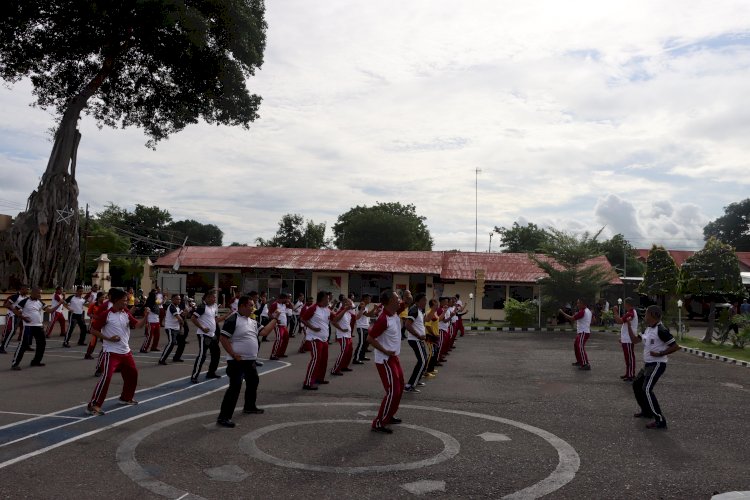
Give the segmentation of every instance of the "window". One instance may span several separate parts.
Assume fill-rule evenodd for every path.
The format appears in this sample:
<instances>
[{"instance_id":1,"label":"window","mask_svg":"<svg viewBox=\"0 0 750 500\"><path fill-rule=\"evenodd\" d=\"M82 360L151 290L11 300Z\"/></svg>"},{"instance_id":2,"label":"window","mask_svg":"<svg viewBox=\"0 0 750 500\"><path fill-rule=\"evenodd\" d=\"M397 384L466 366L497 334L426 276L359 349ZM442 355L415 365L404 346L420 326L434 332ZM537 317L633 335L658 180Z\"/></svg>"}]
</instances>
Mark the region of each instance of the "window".
<instances>
[{"instance_id":1,"label":"window","mask_svg":"<svg viewBox=\"0 0 750 500\"><path fill-rule=\"evenodd\" d=\"M532 286L509 286L509 296L521 302L534 299L534 290Z\"/></svg>"},{"instance_id":2,"label":"window","mask_svg":"<svg viewBox=\"0 0 750 500\"><path fill-rule=\"evenodd\" d=\"M484 295L482 299L482 309L504 309L504 305L506 296L506 285L496 284L485 284L484 289Z\"/></svg>"}]
</instances>

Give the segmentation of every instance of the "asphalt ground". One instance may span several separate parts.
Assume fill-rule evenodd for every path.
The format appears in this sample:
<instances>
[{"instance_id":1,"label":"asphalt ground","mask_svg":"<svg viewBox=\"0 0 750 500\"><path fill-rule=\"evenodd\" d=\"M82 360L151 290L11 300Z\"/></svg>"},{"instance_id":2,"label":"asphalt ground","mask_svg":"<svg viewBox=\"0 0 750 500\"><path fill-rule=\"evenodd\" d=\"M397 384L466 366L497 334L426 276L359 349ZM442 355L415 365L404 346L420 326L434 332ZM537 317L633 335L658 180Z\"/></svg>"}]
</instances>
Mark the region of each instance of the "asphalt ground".
<instances>
[{"instance_id":1,"label":"asphalt ground","mask_svg":"<svg viewBox=\"0 0 750 500\"><path fill-rule=\"evenodd\" d=\"M619 380L624 368L617 334L594 334L587 346L593 369L589 373L573 368L573 335L564 333L470 333L459 339L447 362L419 394L404 394L398 415L404 422L390 435L372 433L368 428L384 392L371 361L314 392L300 390L309 355L296 354L297 339L291 339L288 363L270 362L263 367L257 404L267 409L264 415L235 414L235 429L217 428L215 421L227 378L190 385L191 362L158 367L156 353L137 354L140 406L116 408L110 400L105 417L87 417L83 409L95 384L93 361L82 360L82 348L62 349L58 337L52 337L43 368L28 368L29 352L19 373L10 370L10 355L0 357L0 498L327 498L406 498L414 496L476 498L533 498L546 494L548 498L708 498L720 492L750 490L750 418L750 370L680 353L672 355L667 370L655 390L669 423L669 430L646 430L645 421L631 417L637 409L630 385ZM407 377L414 363L412 350L404 342L401 359ZM121 379L115 374L107 397L118 397ZM193 335L184 358L191 360L198 345ZM137 348L142 340L142 331L133 332L130 345ZM339 351L335 343L330 348L329 369ZM264 342L260 356L268 355L272 344Z\"/></svg>"}]
</instances>

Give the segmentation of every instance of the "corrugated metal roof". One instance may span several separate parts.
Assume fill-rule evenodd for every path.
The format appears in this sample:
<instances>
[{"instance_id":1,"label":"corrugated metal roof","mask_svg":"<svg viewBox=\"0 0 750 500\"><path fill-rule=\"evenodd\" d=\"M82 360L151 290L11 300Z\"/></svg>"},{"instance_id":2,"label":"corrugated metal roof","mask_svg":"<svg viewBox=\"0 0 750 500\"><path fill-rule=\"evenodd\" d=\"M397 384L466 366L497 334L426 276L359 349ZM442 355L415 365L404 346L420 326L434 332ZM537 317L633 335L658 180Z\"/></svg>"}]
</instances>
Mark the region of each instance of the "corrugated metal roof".
<instances>
[{"instance_id":1,"label":"corrugated metal roof","mask_svg":"<svg viewBox=\"0 0 750 500\"><path fill-rule=\"evenodd\" d=\"M154 266L167 268L173 266L179 254L180 268L232 268L306 270L372 273L378 272L439 275L443 280L475 280L475 269L484 269L486 281L517 282L532 283L545 274L526 254L455 252L332 250L277 248L273 247L192 247L176 250L158 259ZM590 264L602 265L613 273L612 284L620 283L607 259L602 256L591 260Z\"/></svg>"},{"instance_id":2,"label":"corrugated metal roof","mask_svg":"<svg viewBox=\"0 0 750 500\"><path fill-rule=\"evenodd\" d=\"M690 256L692 256L696 251L678 250L667 250L670 254L679 268ZM739 261L741 270L750 270L750 252L735 252L736 255ZM638 256L639 260L646 262L650 249L637 249Z\"/></svg>"}]
</instances>

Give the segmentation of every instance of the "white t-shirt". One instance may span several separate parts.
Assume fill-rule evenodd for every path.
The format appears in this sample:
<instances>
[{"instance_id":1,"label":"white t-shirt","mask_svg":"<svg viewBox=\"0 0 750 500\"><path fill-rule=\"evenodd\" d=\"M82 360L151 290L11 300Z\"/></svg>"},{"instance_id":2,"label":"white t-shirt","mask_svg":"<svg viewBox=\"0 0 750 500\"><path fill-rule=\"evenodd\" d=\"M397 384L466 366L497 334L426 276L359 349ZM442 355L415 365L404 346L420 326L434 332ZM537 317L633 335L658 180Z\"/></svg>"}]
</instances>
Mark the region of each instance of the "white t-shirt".
<instances>
[{"instance_id":1,"label":"white t-shirt","mask_svg":"<svg viewBox=\"0 0 750 500\"><path fill-rule=\"evenodd\" d=\"M631 325L633 333L636 335L638 334L638 317L635 310L627 311L622 317L623 323L621 326L621 343L632 343L629 335L628 328L628 322Z\"/></svg>"},{"instance_id":2,"label":"white t-shirt","mask_svg":"<svg viewBox=\"0 0 750 500\"><path fill-rule=\"evenodd\" d=\"M238 308L239 300L238 298L234 298L230 305L230 309L232 313L237 312Z\"/></svg>"},{"instance_id":3,"label":"white t-shirt","mask_svg":"<svg viewBox=\"0 0 750 500\"><path fill-rule=\"evenodd\" d=\"M201 326L208 329L208 333L200 329L197 333L200 335L204 335L208 337L214 337L216 328L216 319L218 308L217 304L208 305L204 303L193 312L193 316Z\"/></svg>"},{"instance_id":4,"label":"white t-shirt","mask_svg":"<svg viewBox=\"0 0 750 500\"><path fill-rule=\"evenodd\" d=\"M367 305L361 305L361 303L358 307L358 312L362 310L362 314L356 321L356 327L362 329L368 329L370 324L370 319L367 315L371 308Z\"/></svg>"},{"instance_id":5,"label":"white t-shirt","mask_svg":"<svg viewBox=\"0 0 750 500\"><path fill-rule=\"evenodd\" d=\"M415 305L409 309L407 319L413 320L412 326L421 336L425 336L424 312ZM407 327L407 340L420 340L420 338L411 333Z\"/></svg>"},{"instance_id":6,"label":"white t-shirt","mask_svg":"<svg viewBox=\"0 0 750 500\"><path fill-rule=\"evenodd\" d=\"M438 308L437 313L439 317L439 329L442 331L448 331L450 324L450 307L444 308L446 309Z\"/></svg>"},{"instance_id":7,"label":"white t-shirt","mask_svg":"<svg viewBox=\"0 0 750 500\"><path fill-rule=\"evenodd\" d=\"M396 356L400 355L401 339L401 321L398 314L389 314L384 310L374 323L369 333L373 338L377 338L382 347L387 350L394 351ZM375 362L381 364L388 360L389 356L375 348Z\"/></svg>"},{"instance_id":8,"label":"white t-shirt","mask_svg":"<svg viewBox=\"0 0 750 500\"><path fill-rule=\"evenodd\" d=\"M345 338L352 338L351 325L352 313L350 309L341 316L338 322L334 324L336 331L336 339Z\"/></svg>"},{"instance_id":9,"label":"white t-shirt","mask_svg":"<svg viewBox=\"0 0 750 500\"><path fill-rule=\"evenodd\" d=\"M277 303L276 307L276 311L278 311L279 315L277 321L279 326L287 326L287 313L288 309L285 303Z\"/></svg>"},{"instance_id":10,"label":"white t-shirt","mask_svg":"<svg viewBox=\"0 0 750 500\"><path fill-rule=\"evenodd\" d=\"M592 317L592 313L589 308L584 308L581 312L581 309L574 317L576 320L576 329L577 333L590 333L590 328Z\"/></svg>"},{"instance_id":11,"label":"white t-shirt","mask_svg":"<svg viewBox=\"0 0 750 500\"><path fill-rule=\"evenodd\" d=\"M293 304L293 315L298 316L300 315L303 305L304 307L304 302L299 300Z\"/></svg>"},{"instance_id":12,"label":"white t-shirt","mask_svg":"<svg viewBox=\"0 0 750 500\"><path fill-rule=\"evenodd\" d=\"M160 321L159 313L149 310L148 317L148 322L151 323L159 323ZM158 306L156 307L160 307L162 306Z\"/></svg>"},{"instance_id":13,"label":"white t-shirt","mask_svg":"<svg viewBox=\"0 0 750 500\"><path fill-rule=\"evenodd\" d=\"M53 314L58 312L62 312L63 307L62 304L64 300L64 296L56 293L53 296L51 304L51 309L50 313Z\"/></svg>"},{"instance_id":14,"label":"white t-shirt","mask_svg":"<svg viewBox=\"0 0 750 500\"><path fill-rule=\"evenodd\" d=\"M651 351L658 352L662 352L675 343L675 340L667 328L660 323L653 327L647 327L642 335L643 347L643 358L645 363L655 362L664 363L668 362L668 356L655 357L651 355Z\"/></svg>"},{"instance_id":15,"label":"white t-shirt","mask_svg":"<svg viewBox=\"0 0 750 500\"><path fill-rule=\"evenodd\" d=\"M72 314L76 314L78 315L83 314L84 307L85 303L85 299L83 296L79 297L74 295L69 297L68 297L67 301L69 309Z\"/></svg>"},{"instance_id":16,"label":"white t-shirt","mask_svg":"<svg viewBox=\"0 0 750 500\"><path fill-rule=\"evenodd\" d=\"M327 341L329 333L330 309L327 307L322 307L315 304L308 308L302 318L310 323L310 325L320 330L316 331L310 328L306 328L306 340L318 340Z\"/></svg>"},{"instance_id":17,"label":"white t-shirt","mask_svg":"<svg viewBox=\"0 0 750 500\"><path fill-rule=\"evenodd\" d=\"M455 306L451 306L449 309L451 313L453 316L451 318L451 324L455 324L458 320L458 316L457 315L453 315L454 314L457 308Z\"/></svg>"},{"instance_id":18,"label":"white t-shirt","mask_svg":"<svg viewBox=\"0 0 750 500\"><path fill-rule=\"evenodd\" d=\"M260 308L261 309L260 313L260 317L263 317L268 318L268 304L267 302L265 303L261 303Z\"/></svg>"},{"instance_id":19,"label":"white t-shirt","mask_svg":"<svg viewBox=\"0 0 750 500\"><path fill-rule=\"evenodd\" d=\"M30 298L32 297L27 297L22 300L18 301L15 306L22 310L22 316L29 320L23 319L23 327L32 326L43 326L43 316L45 305L41 300Z\"/></svg>"},{"instance_id":20,"label":"white t-shirt","mask_svg":"<svg viewBox=\"0 0 750 500\"><path fill-rule=\"evenodd\" d=\"M179 330L181 327L178 318L181 312L180 308L174 304L170 304L170 305L167 309L165 316L164 323L166 329L175 330Z\"/></svg>"},{"instance_id":21,"label":"white t-shirt","mask_svg":"<svg viewBox=\"0 0 750 500\"><path fill-rule=\"evenodd\" d=\"M259 334L257 322L253 319L243 316L238 313L232 313L224 323L221 330L221 335L229 339L232 345L232 349L236 354L240 355L242 360L256 360L258 352L258 338ZM234 358L227 356L226 360L233 360Z\"/></svg>"},{"instance_id":22,"label":"white t-shirt","mask_svg":"<svg viewBox=\"0 0 750 500\"><path fill-rule=\"evenodd\" d=\"M91 328L102 332L104 337L110 338L116 335L120 337L119 341L115 342L104 340L102 344L102 351L119 354L127 354L131 351L129 345L130 328L135 328L137 321L127 309L116 312L109 309L98 314L92 322Z\"/></svg>"}]
</instances>

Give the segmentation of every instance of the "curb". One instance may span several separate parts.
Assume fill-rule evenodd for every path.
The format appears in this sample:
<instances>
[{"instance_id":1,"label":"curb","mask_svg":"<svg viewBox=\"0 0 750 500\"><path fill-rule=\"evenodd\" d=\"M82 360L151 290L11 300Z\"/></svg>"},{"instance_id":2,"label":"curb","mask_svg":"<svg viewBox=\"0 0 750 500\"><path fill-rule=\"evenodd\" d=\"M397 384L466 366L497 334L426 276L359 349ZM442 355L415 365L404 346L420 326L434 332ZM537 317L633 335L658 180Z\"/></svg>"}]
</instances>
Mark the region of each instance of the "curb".
<instances>
[{"instance_id":1,"label":"curb","mask_svg":"<svg viewBox=\"0 0 750 500\"><path fill-rule=\"evenodd\" d=\"M545 332L560 332L575 333L575 329L565 328L558 328L548 327L540 329L533 327L467 327L465 331L481 331L516 332L532 332L536 331ZM620 330L595 330L591 333L620 333Z\"/></svg>"},{"instance_id":2,"label":"curb","mask_svg":"<svg viewBox=\"0 0 750 500\"><path fill-rule=\"evenodd\" d=\"M712 353L689 347L681 347L681 351L704 358L710 359L736 365L746 367L750 367L750 362L746 361L738 360L737 359Z\"/></svg>"}]
</instances>

